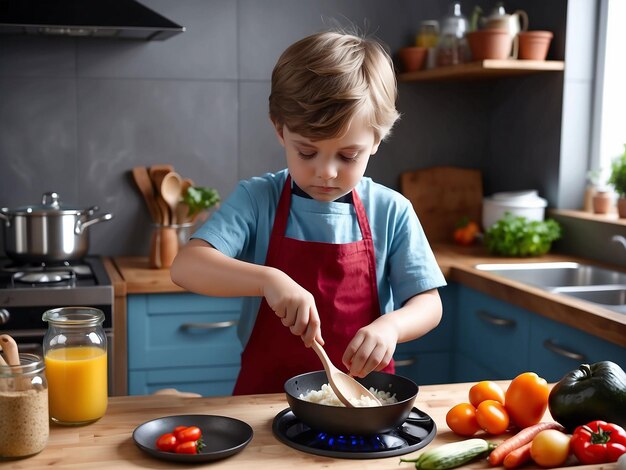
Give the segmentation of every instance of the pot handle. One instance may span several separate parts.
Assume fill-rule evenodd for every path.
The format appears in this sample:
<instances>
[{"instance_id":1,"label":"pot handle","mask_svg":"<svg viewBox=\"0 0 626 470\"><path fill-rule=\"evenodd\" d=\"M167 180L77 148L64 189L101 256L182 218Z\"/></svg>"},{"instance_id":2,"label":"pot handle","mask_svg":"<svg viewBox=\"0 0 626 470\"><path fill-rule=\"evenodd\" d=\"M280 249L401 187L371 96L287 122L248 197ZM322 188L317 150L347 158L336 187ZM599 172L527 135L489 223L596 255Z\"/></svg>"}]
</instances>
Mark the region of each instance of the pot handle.
<instances>
[{"instance_id":1,"label":"pot handle","mask_svg":"<svg viewBox=\"0 0 626 470\"><path fill-rule=\"evenodd\" d=\"M82 223L79 219L76 223L74 231L75 235L80 235L85 229L94 224L112 219L113 215L111 213L107 213L97 218L87 220Z\"/></svg>"},{"instance_id":2,"label":"pot handle","mask_svg":"<svg viewBox=\"0 0 626 470\"><path fill-rule=\"evenodd\" d=\"M96 205L94 205L86 210L86 214L89 216L93 215L93 214L99 210L99 207Z\"/></svg>"},{"instance_id":3,"label":"pot handle","mask_svg":"<svg viewBox=\"0 0 626 470\"><path fill-rule=\"evenodd\" d=\"M0 219L4 220L5 221L5 225L7 228L11 226L11 221L9 217L5 212L9 212L7 208L0 208Z\"/></svg>"}]
</instances>

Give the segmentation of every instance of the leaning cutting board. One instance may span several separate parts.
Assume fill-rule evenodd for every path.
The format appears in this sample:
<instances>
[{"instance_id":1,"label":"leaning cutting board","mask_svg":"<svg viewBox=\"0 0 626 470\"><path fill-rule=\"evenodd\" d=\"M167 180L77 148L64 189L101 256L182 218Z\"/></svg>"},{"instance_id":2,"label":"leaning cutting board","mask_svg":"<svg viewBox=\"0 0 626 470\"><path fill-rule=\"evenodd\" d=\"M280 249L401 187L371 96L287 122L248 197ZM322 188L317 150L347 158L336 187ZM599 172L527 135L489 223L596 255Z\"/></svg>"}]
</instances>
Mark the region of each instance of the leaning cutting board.
<instances>
[{"instance_id":1,"label":"leaning cutting board","mask_svg":"<svg viewBox=\"0 0 626 470\"><path fill-rule=\"evenodd\" d=\"M482 176L480 170L442 166L405 172L401 174L400 188L403 195L410 200L430 242L448 242L452 240L452 235L457 222L464 217L468 217L480 224L481 220L483 191L482 184Z\"/></svg>"}]
</instances>

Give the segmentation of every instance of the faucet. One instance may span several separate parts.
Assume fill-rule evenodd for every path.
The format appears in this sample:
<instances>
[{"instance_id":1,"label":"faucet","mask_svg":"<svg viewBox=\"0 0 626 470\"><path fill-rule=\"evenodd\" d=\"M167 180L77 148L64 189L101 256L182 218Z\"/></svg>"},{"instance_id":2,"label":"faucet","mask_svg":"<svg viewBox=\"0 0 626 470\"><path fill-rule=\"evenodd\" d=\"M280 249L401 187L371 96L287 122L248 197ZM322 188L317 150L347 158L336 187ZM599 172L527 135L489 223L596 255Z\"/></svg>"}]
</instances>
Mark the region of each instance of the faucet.
<instances>
[{"instance_id":1,"label":"faucet","mask_svg":"<svg viewBox=\"0 0 626 470\"><path fill-rule=\"evenodd\" d=\"M625 237L621 235L613 235L611 239L612 242L615 242L621 244L624 248L626 251L626 237Z\"/></svg>"}]
</instances>

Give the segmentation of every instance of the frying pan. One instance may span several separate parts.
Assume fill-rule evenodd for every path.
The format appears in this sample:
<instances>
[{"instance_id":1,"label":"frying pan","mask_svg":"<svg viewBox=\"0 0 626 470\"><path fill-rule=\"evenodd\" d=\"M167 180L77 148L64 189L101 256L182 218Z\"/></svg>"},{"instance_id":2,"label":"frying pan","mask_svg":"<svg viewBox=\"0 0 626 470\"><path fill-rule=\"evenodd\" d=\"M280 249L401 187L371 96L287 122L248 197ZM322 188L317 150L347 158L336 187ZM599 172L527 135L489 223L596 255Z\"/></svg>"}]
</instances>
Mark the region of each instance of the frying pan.
<instances>
[{"instance_id":1,"label":"frying pan","mask_svg":"<svg viewBox=\"0 0 626 470\"><path fill-rule=\"evenodd\" d=\"M305 395L312 390L320 390L323 384L329 383L324 370L301 374L287 380L284 386L288 403L295 416L312 429L333 434L366 435L383 433L396 428L406 421L413 406L419 387L412 381L404 377L380 372L372 372L364 378L356 378L359 382L367 388L373 387L377 390L396 394L397 403L374 407L357 407L351 408L325 405L306 401L299 398L300 394Z\"/></svg>"}]
</instances>

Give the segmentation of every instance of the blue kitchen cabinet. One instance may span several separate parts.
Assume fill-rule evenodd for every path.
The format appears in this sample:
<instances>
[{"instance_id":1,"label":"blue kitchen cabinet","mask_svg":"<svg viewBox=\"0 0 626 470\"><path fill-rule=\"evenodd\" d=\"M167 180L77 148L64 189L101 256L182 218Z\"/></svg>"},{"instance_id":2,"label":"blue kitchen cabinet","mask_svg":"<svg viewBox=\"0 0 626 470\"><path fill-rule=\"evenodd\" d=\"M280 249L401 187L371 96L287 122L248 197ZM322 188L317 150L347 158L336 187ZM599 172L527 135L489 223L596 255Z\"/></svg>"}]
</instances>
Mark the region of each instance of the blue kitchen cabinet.
<instances>
[{"instance_id":1,"label":"blue kitchen cabinet","mask_svg":"<svg viewBox=\"0 0 626 470\"><path fill-rule=\"evenodd\" d=\"M130 294L127 299L129 394L146 394L162 388L172 388L209 395L231 395L240 367L241 346L236 333L241 304L241 298L213 298L190 293L169 294Z\"/></svg>"},{"instance_id":2,"label":"blue kitchen cabinet","mask_svg":"<svg viewBox=\"0 0 626 470\"><path fill-rule=\"evenodd\" d=\"M577 329L538 315L534 315L531 319L531 334L529 347L530 365L531 369L550 382L558 381L568 372L577 368L582 363L593 363L608 360L618 364L626 370L626 348L606 341Z\"/></svg>"},{"instance_id":3,"label":"blue kitchen cabinet","mask_svg":"<svg viewBox=\"0 0 626 470\"><path fill-rule=\"evenodd\" d=\"M454 382L470 382L484 380L492 380L511 379L528 369L528 345L530 334L530 318L533 314L523 309L464 286L460 286L458 296L456 340L457 349L454 359Z\"/></svg>"},{"instance_id":4,"label":"blue kitchen cabinet","mask_svg":"<svg viewBox=\"0 0 626 470\"><path fill-rule=\"evenodd\" d=\"M453 336L456 314L458 285L452 283L438 290L442 301L443 311L442 319L439 325L421 338L408 342L398 344L394 357L396 364L396 373L411 379L419 385L449 383L452 379Z\"/></svg>"}]
</instances>

